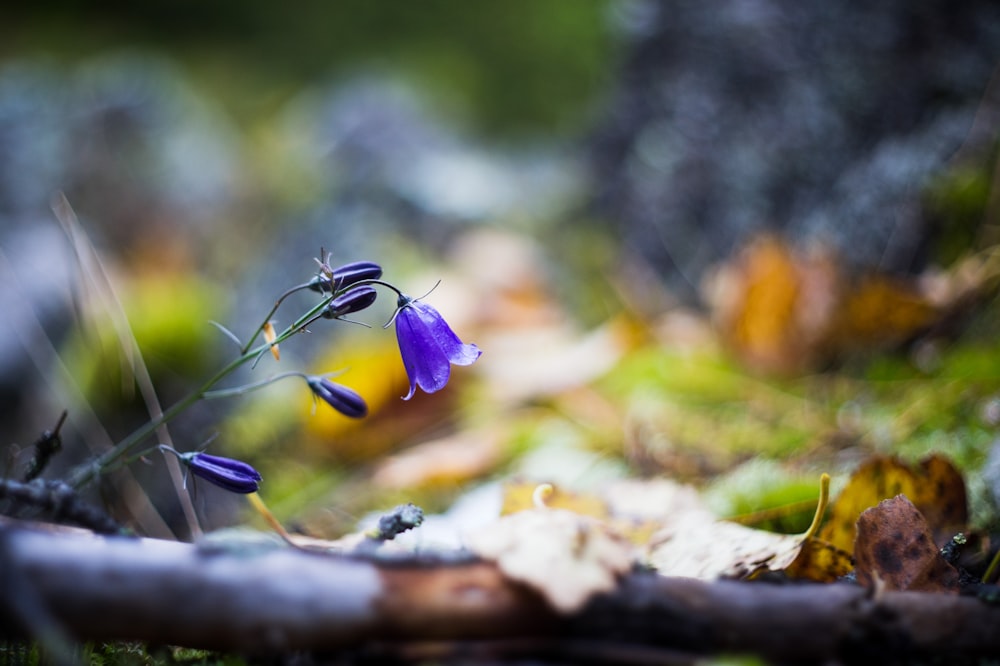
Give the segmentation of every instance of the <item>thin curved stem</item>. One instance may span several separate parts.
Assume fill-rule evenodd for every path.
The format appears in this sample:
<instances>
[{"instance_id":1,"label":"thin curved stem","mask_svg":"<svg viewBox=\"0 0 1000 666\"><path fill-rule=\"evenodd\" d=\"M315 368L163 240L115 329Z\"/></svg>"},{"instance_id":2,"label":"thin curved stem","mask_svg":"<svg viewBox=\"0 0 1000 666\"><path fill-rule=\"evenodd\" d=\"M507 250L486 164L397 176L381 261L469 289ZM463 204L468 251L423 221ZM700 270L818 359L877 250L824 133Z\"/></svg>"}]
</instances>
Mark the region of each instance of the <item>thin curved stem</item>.
<instances>
[{"instance_id":1,"label":"thin curved stem","mask_svg":"<svg viewBox=\"0 0 1000 666\"><path fill-rule=\"evenodd\" d=\"M93 460L76 467L68 476L67 483L74 488L78 489L90 483L95 477L104 472L119 458L127 454L135 447L156 431L161 425L166 424L193 404L204 397L215 385L241 366L252 360L262 352L282 342L303 329L304 324L310 321L326 306L328 299L324 300L302 315L271 342L246 351L226 365L194 391L185 396L112 447Z\"/></svg>"},{"instance_id":2,"label":"thin curved stem","mask_svg":"<svg viewBox=\"0 0 1000 666\"><path fill-rule=\"evenodd\" d=\"M259 381L235 387L224 389L220 389L203 392L201 398L208 400L243 395L289 377L299 377L304 379L308 376L304 373L296 371L290 371L275 375Z\"/></svg>"},{"instance_id":3,"label":"thin curved stem","mask_svg":"<svg viewBox=\"0 0 1000 666\"><path fill-rule=\"evenodd\" d=\"M274 305L262 321L245 345L241 347L241 354L246 354L249 349L285 299L294 293L309 288L311 283L303 283L287 290L279 296Z\"/></svg>"}]
</instances>

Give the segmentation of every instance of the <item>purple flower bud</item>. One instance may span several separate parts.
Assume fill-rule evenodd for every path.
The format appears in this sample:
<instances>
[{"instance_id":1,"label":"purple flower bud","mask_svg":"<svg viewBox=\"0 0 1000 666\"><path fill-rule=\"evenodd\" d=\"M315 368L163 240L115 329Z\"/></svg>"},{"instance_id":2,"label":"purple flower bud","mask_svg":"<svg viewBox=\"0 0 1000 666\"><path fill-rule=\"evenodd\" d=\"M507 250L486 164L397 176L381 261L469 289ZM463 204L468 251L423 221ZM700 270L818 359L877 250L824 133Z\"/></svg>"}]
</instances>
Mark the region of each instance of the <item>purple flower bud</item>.
<instances>
[{"instance_id":1,"label":"purple flower bud","mask_svg":"<svg viewBox=\"0 0 1000 666\"><path fill-rule=\"evenodd\" d=\"M257 491L262 477L251 465L238 460L196 452L179 455L181 459L187 464L193 474L229 491L244 494L252 493Z\"/></svg>"},{"instance_id":2,"label":"purple flower bud","mask_svg":"<svg viewBox=\"0 0 1000 666\"><path fill-rule=\"evenodd\" d=\"M314 394L326 402L339 412L351 418L361 418L367 415L368 411L367 405L361 396L351 389L335 383L324 377L318 377L314 376L307 379L309 385Z\"/></svg>"},{"instance_id":3,"label":"purple flower bud","mask_svg":"<svg viewBox=\"0 0 1000 666\"><path fill-rule=\"evenodd\" d=\"M384 271L381 266L373 262L367 261L356 261L331 270L328 275L324 270L309 282L309 288L316 292L327 293L343 289L363 280L379 279Z\"/></svg>"},{"instance_id":4,"label":"purple flower bud","mask_svg":"<svg viewBox=\"0 0 1000 666\"><path fill-rule=\"evenodd\" d=\"M333 319L365 309L375 302L378 293L373 287L365 285L350 289L339 296L333 298L323 311L322 316L329 319Z\"/></svg>"},{"instance_id":5,"label":"purple flower bud","mask_svg":"<svg viewBox=\"0 0 1000 666\"><path fill-rule=\"evenodd\" d=\"M410 399L418 386L429 394L444 388L450 377L450 365L469 365L475 362L482 353L476 345L463 343L453 331L437 310L430 306L400 294L395 324L397 339L403 363L410 382L410 391L403 399Z\"/></svg>"}]
</instances>

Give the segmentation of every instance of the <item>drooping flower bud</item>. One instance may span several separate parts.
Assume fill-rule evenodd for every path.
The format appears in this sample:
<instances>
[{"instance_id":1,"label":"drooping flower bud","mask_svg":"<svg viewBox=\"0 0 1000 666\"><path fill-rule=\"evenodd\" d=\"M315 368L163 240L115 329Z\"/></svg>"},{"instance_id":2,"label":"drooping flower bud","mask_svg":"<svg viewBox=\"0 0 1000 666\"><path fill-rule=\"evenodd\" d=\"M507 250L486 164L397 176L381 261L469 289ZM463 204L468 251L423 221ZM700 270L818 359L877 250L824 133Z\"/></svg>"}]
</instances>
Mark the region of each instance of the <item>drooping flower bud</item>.
<instances>
[{"instance_id":1,"label":"drooping flower bud","mask_svg":"<svg viewBox=\"0 0 1000 666\"><path fill-rule=\"evenodd\" d=\"M384 272L381 266L371 261L358 261L343 265L338 268L327 271L322 269L320 273L313 277L309 284L309 289L322 293L329 293L341 290L363 280L379 279Z\"/></svg>"},{"instance_id":2,"label":"drooping flower bud","mask_svg":"<svg viewBox=\"0 0 1000 666\"><path fill-rule=\"evenodd\" d=\"M181 460L185 462L193 474L229 491L244 494L252 493L257 491L262 477L252 466L239 460L197 452L180 454Z\"/></svg>"},{"instance_id":3,"label":"drooping flower bud","mask_svg":"<svg viewBox=\"0 0 1000 666\"><path fill-rule=\"evenodd\" d=\"M339 412L351 418L361 418L367 415L369 409L363 398L357 393L348 387L335 383L324 377L315 376L307 378L308 384L315 395L323 400Z\"/></svg>"},{"instance_id":4,"label":"drooping flower bud","mask_svg":"<svg viewBox=\"0 0 1000 666\"><path fill-rule=\"evenodd\" d=\"M322 312L324 318L333 319L365 309L374 303L377 297L377 292L372 286L364 285L347 290L339 296L333 298Z\"/></svg>"}]
</instances>

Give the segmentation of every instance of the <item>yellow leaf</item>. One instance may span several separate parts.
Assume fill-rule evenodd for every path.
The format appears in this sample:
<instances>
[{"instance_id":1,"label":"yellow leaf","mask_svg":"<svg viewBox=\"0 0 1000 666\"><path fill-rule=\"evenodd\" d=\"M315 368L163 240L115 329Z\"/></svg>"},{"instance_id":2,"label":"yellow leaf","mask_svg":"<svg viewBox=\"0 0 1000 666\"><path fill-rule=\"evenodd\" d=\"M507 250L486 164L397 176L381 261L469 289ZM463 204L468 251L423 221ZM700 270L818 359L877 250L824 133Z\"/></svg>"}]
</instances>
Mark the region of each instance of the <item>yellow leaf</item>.
<instances>
[{"instance_id":1,"label":"yellow leaf","mask_svg":"<svg viewBox=\"0 0 1000 666\"><path fill-rule=\"evenodd\" d=\"M965 529L968 516L965 484L960 474L951 463L941 456L934 455L910 467L898 459L881 456L872 457L856 470L832 506L830 518L819 534L820 538L843 550L853 553L858 518L865 510L875 506L881 501L901 494L906 495L926 518L936 542L940 547L957 532Z\"/></svg>"}]
</instances>

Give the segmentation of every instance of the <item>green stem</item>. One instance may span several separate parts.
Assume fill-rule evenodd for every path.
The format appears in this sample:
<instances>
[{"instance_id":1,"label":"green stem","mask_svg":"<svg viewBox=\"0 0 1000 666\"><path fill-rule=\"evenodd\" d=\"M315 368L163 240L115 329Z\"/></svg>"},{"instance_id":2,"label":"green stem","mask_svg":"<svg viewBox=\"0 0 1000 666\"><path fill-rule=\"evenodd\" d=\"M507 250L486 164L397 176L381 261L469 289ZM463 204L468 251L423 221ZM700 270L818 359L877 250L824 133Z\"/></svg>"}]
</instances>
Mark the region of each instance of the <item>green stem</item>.
<instances>
[{"instance_id":1,"label":"green stem","mask_svg":"<svg viewBox=\"0 0 1000 666\"><path fill-rule=\"evenodd\" d=\"M280 373L269 377L260 381L234 387L203 392L201 397L206 400L243 395L289 377L294 377L307 378L306 373L295 371L288 371L290 372Z\"/></svg>"},{"instance_id":2,"label":"green stem","mask_svg":"<svg viewBox=\"0 0 1000 666\"><path fill-rule=\"evenodd\" d=\"M285 299L292 294L309 287L311 283L304 283L286 290L283 294L279 296L274 305L257 328L253 334L241 350L241 354L245 354L275 313Z\"/></svg>"},{"instance_id":3,"label":"green stem","mask_svg":"<svg viewBox=\"0 0 1000 666\"><path fill-rule=\"evenodd\" d=\"M263 344L252 350L247 350L220 370L197 389L185 396L165 410L157 417L150 420L114 446L94 459L78 466L68 476L67 483L74 488L78 489L90 483L95 477L104 472L119 458L126 455L160 427L170 421L200 399L204 398L211 388L238 368L252 360L260 354L302 330L305 324L312 320L328 303L330 299L324 299L282 332L273 342Z\"/></svg>"}]
</instances>

